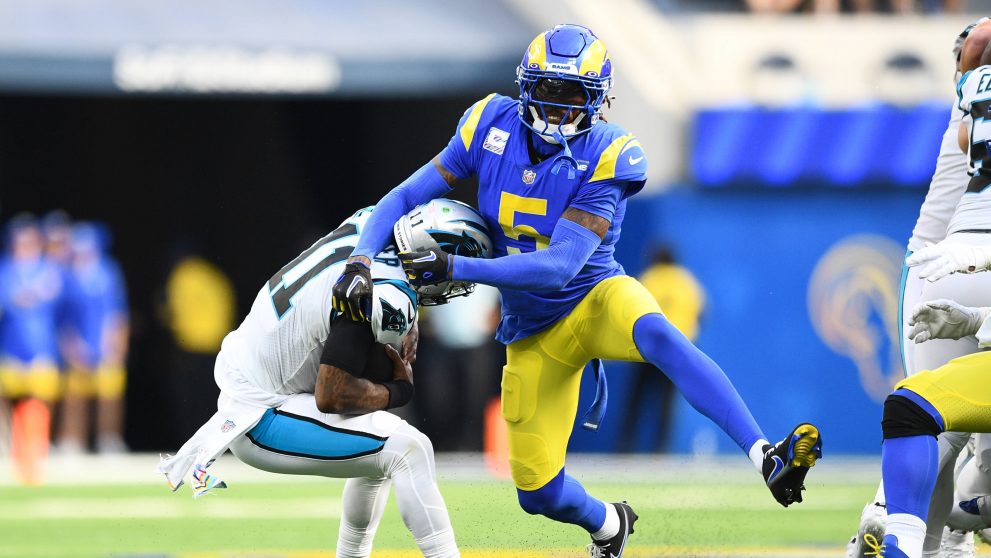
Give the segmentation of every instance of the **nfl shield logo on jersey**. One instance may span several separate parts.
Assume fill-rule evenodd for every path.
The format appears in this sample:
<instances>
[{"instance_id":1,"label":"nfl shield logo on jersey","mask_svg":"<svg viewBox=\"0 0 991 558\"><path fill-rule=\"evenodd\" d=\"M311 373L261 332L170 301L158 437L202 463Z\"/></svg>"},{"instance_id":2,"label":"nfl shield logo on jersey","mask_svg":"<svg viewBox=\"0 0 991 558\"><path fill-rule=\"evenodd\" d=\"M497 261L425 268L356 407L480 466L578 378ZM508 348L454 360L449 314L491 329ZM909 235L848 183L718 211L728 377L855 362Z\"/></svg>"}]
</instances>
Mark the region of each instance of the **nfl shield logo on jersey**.
<instances>
[{"instance_id":1,"label":"nfl shield logo on jersey","mask_svg":"<svg viewBox=\"0 0 991 558\"><path fill-rule=\"evenodd\" d=\"M226 433L233 429L236 426L234 422L230 420L226 420L223 424L221 428L222 433Z\"/></svg>"},{"instance_id":2,"label":"nfl shield logo on jersey","mask_svg":"<svg viewBox=\"0 0 991 558\"><path fill-rule=\"evenodd\" d=\"M531 169L525 169L522 175L522 179L525 184L529 185L533 184L536 177L536 172Z\"/></svg>"}]
</instances>

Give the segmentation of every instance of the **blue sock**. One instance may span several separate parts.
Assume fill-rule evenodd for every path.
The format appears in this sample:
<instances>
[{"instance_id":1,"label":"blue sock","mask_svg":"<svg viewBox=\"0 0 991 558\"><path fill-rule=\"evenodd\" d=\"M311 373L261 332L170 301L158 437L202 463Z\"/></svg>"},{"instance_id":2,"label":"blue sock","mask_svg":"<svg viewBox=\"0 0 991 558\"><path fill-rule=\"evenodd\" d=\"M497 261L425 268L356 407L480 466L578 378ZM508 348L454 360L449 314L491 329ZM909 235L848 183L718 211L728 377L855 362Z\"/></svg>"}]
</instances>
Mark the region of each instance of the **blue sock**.
<instances>
[{"instance_id":1,"label":"blue sock","mask_svg":"<svg viewBox=\"0 0 991 558\"><path fill-rule=\"evenodd\" d=\"M898 547L898 538L892 535L886 535L883 540L884 552L884 558L908 558L906 554Z\"/></svg>"},{"instance_id":2,"label":"blue sock","mask_svg":"<svg viewBox=\"0 0 991 558\"><path fill-rule=\"evenodd\" d=\"M713 421L737 443L747 453L757 441L765 437L746 405L720 367L693 344L661 314L653 313L642 316L634 325L633 336L637 348L646 360L660 369L673 383L688 402L698 411Z\"/></svg>"},{"instance_id":3,"label":"blue sock","mask_svg":"<svg viewBox=\"0 0 991 558\"><path fill-rule=\"evenodd\" d=\"M882 446L882 474L888 515L897 514L909 514L926 521L932 493L935 485L938 466L938 453L936 437L928 435L884 439Z\"/></svg>"},{"instance_id":4,"label":"blue sock","mask_svg":"<svg viewBox=\"0 0 991 558\"><path fill-rule=\"evenodd\" d=\"M542 487L534 491L528 491L517 489L519 502L522 508L530 514L540 514L556 521L578 525L590 533L599 530L605 522L606 512L605 504L589 495L577 480L565 474L563 468L557 476Z\"/></svg>"}]
</instances>

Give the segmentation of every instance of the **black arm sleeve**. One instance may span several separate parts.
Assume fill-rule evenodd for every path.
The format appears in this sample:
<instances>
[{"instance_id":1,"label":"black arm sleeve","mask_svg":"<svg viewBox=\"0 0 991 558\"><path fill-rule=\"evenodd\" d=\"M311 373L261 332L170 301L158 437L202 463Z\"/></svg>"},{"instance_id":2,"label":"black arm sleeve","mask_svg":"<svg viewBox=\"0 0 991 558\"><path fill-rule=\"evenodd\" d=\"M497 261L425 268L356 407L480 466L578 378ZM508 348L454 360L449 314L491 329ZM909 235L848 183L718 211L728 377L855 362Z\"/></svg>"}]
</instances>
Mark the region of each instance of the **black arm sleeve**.
<instances>
[{"instance_id":1,"label":"black arm sleeve","mask_svg":"<svg viewBox=\"0 0 991 558\"><path fill-rule=\"evenodd\" d=\"M320 362L343 370L357 377L362 377L370 351L375 341L371 328L369 323L353 321L339 314L330 324L330 330L323 349Z\"/></svg>"}]
</instances>

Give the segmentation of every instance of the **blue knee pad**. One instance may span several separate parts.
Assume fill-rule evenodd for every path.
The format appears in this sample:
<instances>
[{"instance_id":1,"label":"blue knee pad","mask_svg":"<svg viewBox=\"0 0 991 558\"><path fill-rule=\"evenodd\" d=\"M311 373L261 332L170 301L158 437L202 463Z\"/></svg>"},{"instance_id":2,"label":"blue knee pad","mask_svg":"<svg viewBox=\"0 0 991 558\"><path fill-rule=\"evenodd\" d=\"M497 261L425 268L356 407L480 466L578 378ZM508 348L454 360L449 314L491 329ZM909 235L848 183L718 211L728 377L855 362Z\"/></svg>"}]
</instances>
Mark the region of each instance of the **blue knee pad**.
<instances>
[{"instance_id":1,"label":"blue knee pad","mask_svg":"<svg viewBox=\"0 0 991 558\"><path fill-rule=\"evenodd\" d=\"M590 496L577 480L565 474L563 468L556 477L542 487L533 491L517 490L519 503L523 510L532 515L542 515L556 521L578 525L591 533L599 530L605 522L606 507L604 503Z\"/></svg>"}]
</instances>

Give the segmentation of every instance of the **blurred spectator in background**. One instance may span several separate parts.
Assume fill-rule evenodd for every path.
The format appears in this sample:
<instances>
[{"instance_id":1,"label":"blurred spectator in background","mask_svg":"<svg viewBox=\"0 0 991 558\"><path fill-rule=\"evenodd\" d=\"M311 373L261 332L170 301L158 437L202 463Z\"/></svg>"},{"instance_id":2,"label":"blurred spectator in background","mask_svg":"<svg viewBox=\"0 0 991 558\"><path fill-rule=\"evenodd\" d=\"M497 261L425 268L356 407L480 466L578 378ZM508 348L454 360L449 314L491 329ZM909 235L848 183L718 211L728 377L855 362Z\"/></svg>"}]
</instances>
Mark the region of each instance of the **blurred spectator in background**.
<instances>
[{"instance_id":1,"label":"blurred spectator in background","mask_svg":"<svg viewBox=\"0 0 991 558\"><path fill-rule=\"evenodd\" d=\"M71 254L70 245L72 225L70 216L64 210L54 210L44 215L41 221L41 226L45 243L44 252L48 260L64 268L68 267Z\"/></svg>"},{"instance_id":2,"label":"blurred spectator in background","mask_svg":"<svg viewBox=\"0 0 991 558\"><path fill-rule=\"evenodd\" d=\"M427 387L419 391L414 399L415 410L422 428L439 451L478 451L482 449L485 406L490 399L499 395L504 352L494 338L500 315L498 290L489 286L477 284L474 293L467 297L454 298L448 304L421 308L421 337L415 374L417 382Z\"/></svg>"},{"instance_id":3,"label":"blurred spectator in background","mask_svg":"<svg viewBox=\"0 0 991 558\"><path fill-rule=\"evenodd\" d=\"M43 465L48 453L52 406L59 394L59 376L57 366L56 320L63 289L63 279L58 267L44 257L42 232L34 217L27 213L12 218L7 227L7 251L0 262L0 390L4 403L3 412L11 411L10 429L11 449L15 473L20 481L26 484L39 484L43 478Z\"/></svg>"},{"instance_id":4,"label":"blurred spectator in background","mask_svg":"<svg viewBox=\"0 0 991 558\"><path fill-rule=\"evenodd\" d=\"M129 325L126 287L118 265L108 253L110 234L92 223L79 223L72 227L69 262L65 293L66 329L62 344L62 353L66 363L65 388L58 430L58 449L63 454L81 453L86 449L90 436L90 402L96 400L96 450L103 454L123 453L127 450L122 436L123 418L123 399L126 383L125 363L128 345Z\"/></svg>"},{"instance_id":5,"label":"blurred spectator in background","mask_svg":"<svg viewBox=\"0 0 991 558\"><path fill-rule=\"evenodd\" d=\"M658 302L664 317L691 341L695 341L698 335L700 319L705 307L705 294L701 285L688 269L677 263L672 249L667 244L659 244L653 250L649 266L638 279ZM653 407L660 401L660 417L648 447L650 451L665 451L673 426L672 422L675 388L666 375L657 373L653 365L645 363L635 363L632 395L624 421L619 450L626 453L636 451L638 426L646 409Z\"/></svg>"},{"instance_id":6,"label":"blurred spectator in background","mask_svg":"<svg viewBox=\"0 0 991 558\"><path fill-rule=\"evenodd\" d=\"M216 266L208 260L184 250L168 277L165 287L165 298L160 317L172 334L173 344L171 350L168 384L169 409L174 413L169 419L169 426L173 431L176 446L190 433L196 431L215 411L219 389L212 380L216 356L224 337L234 329L236 308L234 288L229 278Z\"/></svg>"},{"instance_id":7,"label":"blurred spectator in background","mask_svg":"<svg viewBox=\"0 0 991 558\"><path fill-rule=\"evenodd\" d=\"M936 80L934 74L918 55L911 52L904 51L894 53L887 58L877 73L874 85L877 98L887 103L900 107L914 107L921 103L943 97L938 93Z\"/></svg>"},{"instance_id":8,"label":"blurred spectator in background","mask_svg":"<svg viewBox=\"0 0 991 558\"><path fill-rule=\"evenodd\" d=\"M748 87L750 93L749 97L756 103L762 106L770 108L782 108L807 103L814 100L812 85L805 73L799 67L790 55L779 52L771 52L761 57L753 68Z\"/></svg>"}]
</instances>

